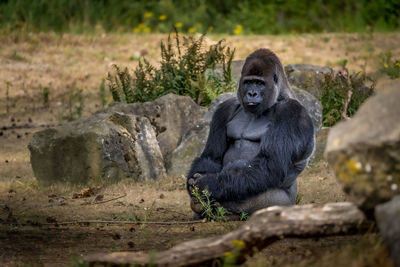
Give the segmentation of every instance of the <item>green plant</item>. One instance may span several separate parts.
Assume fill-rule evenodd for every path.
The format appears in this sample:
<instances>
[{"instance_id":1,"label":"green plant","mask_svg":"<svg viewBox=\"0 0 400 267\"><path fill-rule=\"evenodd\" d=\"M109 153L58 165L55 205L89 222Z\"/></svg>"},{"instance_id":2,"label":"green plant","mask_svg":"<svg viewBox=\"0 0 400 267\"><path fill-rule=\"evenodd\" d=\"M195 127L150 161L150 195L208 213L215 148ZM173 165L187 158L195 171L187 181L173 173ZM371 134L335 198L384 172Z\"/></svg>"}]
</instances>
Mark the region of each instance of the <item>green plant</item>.
<instances>
[{"instance_id":1,"label":"green plant","mask_svg":"<svg viewBox=\"0 0 400 267\"><path fill-rule=\"evenodd\" d=\"M227 216L226 218L227 213L228 213L226 209L220 206L212 199L211 198L210 194L204 190L200 193L198 187L194 187L192 191L192 194L196 199L202 206L204 209L202 215L206 218L211 221L227 221Z\"/></svg>"},{"instance_id":2,"label":"green plant","mask_svg":"<svg viewBox=\"0 0 400 267\"><path fill-rule=\"evenodd\" d=\"M240 215L239 219L241 220L239 221L247 221L249 217L249 215L245 212L241 212Z\"/></svg>"},{"instance_id":3,"label":"green plant","mask_svg":"<svg viewBox=\"0 0 400 267\"><path fill-rule=\"evenodd\" d=\"M49 91L48 87L43 87L42 91L43 103L44 107L48 108L49 106Z\"/></svg>"},{"instance_id":4,"label":"green plant","mask_svg":"<svg viewBox=\"0 0 400 267\"><path fill-rule=\"evenodd\" d=\"M297 194L296 197L295 203L296 205L300 204L302 198L300 194Z\"/></svg>"},{"instance_id":5,"label":"green plant","mask_svg":"<svg viewBox=\"0 0 400 267\"><path fill-rule=\"evenodd\" d=\"M105 83L105 79L102 79L102 81L99 87L99 95L102 109L103 108L106 106L107 102L106 96Z\"/></svg>"},{"instance_id":6,"label":"green plant","mask_svg":"<svg viewBox=\"0 0 400 267\"><path fill-rule=\"evenodd\" d=\"M392 59L392 52L390 51L381 54L381 66L380 71L388 75L391 79L395 79L400 77L400 59Z\"/></svg>"},{"instance_id":7,"label":"green plant","mask_svg":"<svg viewBox=\"0 0 400 267\"><path fill-rule=\"evenodd\" d=\"M74 87L73 88L69 90L68 99L68 115L67 119L68 121L72 121L76 119L81 117L84 107L85 103L84 105L83 89Z\"/></svg>"},{"instance_id":8,"label":"green plant","mask_svg":"<svg viewBox=\"0 0 400 267\"><path fill-rule=\"evenodd\" d=\"M320 82L320 86L322 94L320 99L323 109L323 114L322 121L324 126L332 126L343 118L347 118L353 116L363 102L374 93L375 80L363 72L348 74L349 73L344 64L343 71L336 74L334 72L325 74L324 78ZM369 82L369 86L364 85Z\"/></svg>"},{"instance_id":9,"label":"green plant","mask_svg":"<svg viewBox=\"0 0 400 267\"><path fill-rule=\"evenodd\" d=\"M169 93L188 96L192 98L196 103L206 106L220 93L228 91L233 91L235 88L232 78L231 65L233 58L235 52L223 45L223 40L205 49L203 43L204 39L204 35L196 39L193 37L182 37L176 32L175 37L173 42L170 35L166 43L161 42L161 64L159 68L152 66L146 59L140 60L138 65L134 71L133 75L130 74L127 68L122 69L116 65L114 65L115 74L108 73L108 85L113 97L114 101L132 103L150 101ZM217 69L217 66L221 66L221 70Z\"/></svg>"}]
</instances>

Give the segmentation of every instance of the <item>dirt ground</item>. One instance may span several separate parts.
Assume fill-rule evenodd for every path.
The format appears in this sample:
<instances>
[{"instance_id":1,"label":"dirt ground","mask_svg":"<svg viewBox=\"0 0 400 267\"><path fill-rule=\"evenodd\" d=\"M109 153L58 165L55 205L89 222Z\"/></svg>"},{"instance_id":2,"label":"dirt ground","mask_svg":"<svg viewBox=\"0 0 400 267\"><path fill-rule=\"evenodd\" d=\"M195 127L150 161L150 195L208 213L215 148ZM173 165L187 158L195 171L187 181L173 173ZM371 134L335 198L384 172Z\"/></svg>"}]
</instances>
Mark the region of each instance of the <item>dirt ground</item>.
<instances>
[{"instance_id":1,"label":"dirt ground","mask_svg":"<svg viewBox=\"0 0 400 267\"><path fill-rule=\"evenodd\" d=\"M16 34L0 36L0 266L79 266L80 257L96 252L164 250L184 241L223 234L238 228L244 222L212 222L192 224L175 224L169 225L149 224L153 222L184 222L192 219L183 177L169 177L158 182L136 183L126 179L115 185L98 188L91 197L84 198L73 198L84 186L56 185L49 187L39 186L32 172L27 145L34 132L66 122L79 103L71 95L82 93L83 116L87 116L101 108L100 83L114 63L131 68L137 65L137 58L142 55L155 64L160 60L159 47L160 40L166 40L167 35L93 35ZM209 44L224 37L230 47L236 48L236 59L242 59L257 48L266 47L275 51L285 65L293 63L303 63L336 67L344 59L348 60L348 66L351 71L366 71L378 80L378 91L394 81L379 73L381 54L390 51L396 59L400 56L400 33L376 33L372 35L364 34L327 34L275 36L209 36ZM335 266L391 266L386 248L372 230L367 234L338 237L307 239L287 239L279 241L252 256L244 265L249 266ZM323 159L308 166L299 179L300 204L345 201L346 197L336 180L332 171ZM147 224L82 223L64 224L60 222L90 221L91 220L114 221L139 221ZM49 93L49 102L45 102L44 87ZM106 99L110 104L111 98L107 91Z\"/></svg>"}]
</instances>

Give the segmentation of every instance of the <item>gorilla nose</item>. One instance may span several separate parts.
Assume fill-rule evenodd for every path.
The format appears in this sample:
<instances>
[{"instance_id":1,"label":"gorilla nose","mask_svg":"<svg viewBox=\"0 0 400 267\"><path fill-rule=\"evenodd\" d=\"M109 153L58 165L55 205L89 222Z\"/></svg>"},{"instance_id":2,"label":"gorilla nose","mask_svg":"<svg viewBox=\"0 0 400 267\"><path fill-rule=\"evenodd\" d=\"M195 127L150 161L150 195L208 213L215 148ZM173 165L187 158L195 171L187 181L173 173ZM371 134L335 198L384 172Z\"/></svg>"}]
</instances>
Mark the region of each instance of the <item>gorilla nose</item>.
<instances>
[{"instance_id":1,"label":"gorilla nose","mask_svg":"<svg viewBox=\"0 0 400 267\"><path fill-rule=\"evenodd\" d=\"M253 91L249 91L247 94L247 96L251 98L255 98L258 97L258 92Z\"/></svg>"}]
</instances>

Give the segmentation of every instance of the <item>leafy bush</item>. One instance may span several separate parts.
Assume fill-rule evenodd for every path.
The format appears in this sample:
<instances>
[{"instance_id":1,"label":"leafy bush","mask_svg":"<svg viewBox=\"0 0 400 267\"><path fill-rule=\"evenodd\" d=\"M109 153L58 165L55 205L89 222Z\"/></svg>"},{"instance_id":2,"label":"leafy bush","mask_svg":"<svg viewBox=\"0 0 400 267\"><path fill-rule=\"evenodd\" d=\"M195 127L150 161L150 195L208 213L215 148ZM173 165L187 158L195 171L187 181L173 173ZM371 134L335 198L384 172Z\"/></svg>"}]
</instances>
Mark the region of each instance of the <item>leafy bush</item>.
<instances>
[{"instance_id":1,"label":"leafy bush","mask_svg":"<svg viewBox=\"0 0 400 267\"><path fill-rule=\"evenodd\" d=\"M343 71L337 74L331 73L325 74L325 78L320 81L320 86L322 90L322 95L320 99L323 109L323 116L322 121L324 126L332 126L345 117L349 117L353 116L363 102L374 93L375 82L372 78L361 72L352 74L348 74L348 71L345 67ZM364 84L366 83L370 83L369 87ZM347 108L345 107L347 101L348 103Z\"/></svg>"},{"instance_id":2,"label":"leafy bush","mask_svg":"<svg viewBox=\"0 0 400 267\"><path fill-rule=\"evenodd\" d=\"M197 39L193 37L181 37L176 33L174 43L169 35L167 43L161 42L161 66L157 68L153 66L145 59L140 60L138 65L134 71L132 76L127 68L123 69L114 64L115 74L109 73L107 78L109 87L115 101L129 103L150 101L169 93L188 96L192 98L195 102L201 105L207 105L221 93L234 90L235 88L232 78L231 69L231 63L235 52L224 46L222 40L206 49L203 48L204 35ZM216 69L217 65L221 65L222 71Z\"/></svg>"}]
</instances>

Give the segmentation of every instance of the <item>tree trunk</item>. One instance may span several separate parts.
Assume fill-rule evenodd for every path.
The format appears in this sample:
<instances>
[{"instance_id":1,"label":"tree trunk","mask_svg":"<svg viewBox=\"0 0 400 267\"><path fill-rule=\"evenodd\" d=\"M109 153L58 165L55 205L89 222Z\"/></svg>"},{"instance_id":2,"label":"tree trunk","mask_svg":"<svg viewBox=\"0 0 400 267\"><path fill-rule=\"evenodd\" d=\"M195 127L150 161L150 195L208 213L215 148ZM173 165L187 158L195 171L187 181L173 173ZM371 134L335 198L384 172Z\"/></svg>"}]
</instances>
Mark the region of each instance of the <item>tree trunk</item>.
<instances>
[{"instance_id":1,"label":"tree trunk","mask_svg":"<svg viewBox=\"0 0 400 267\"><path fill-rule=\"evenodd\" d=\"M168 250L151 254L140 252L117 252L106 254L97 254L86 257L85 259L91 266L96 265L140 265L153 264L159 266L186 266L210 263L214 260L225 256L235 257L236 262L240 262L244 260L244 256L252 253L254 248L262 249L275 241L285 237L304 237L323 236L339 234L344 234L357 229L361 224L365 223L365 218L363 214L354 204L347 202L340 203L330 203L322 205L309 205L285 207L272 207L258 211L251 217L249 221L238 229L222 236L200 239L183 243L176 246Z\"/></svg>"}]
</instances>

